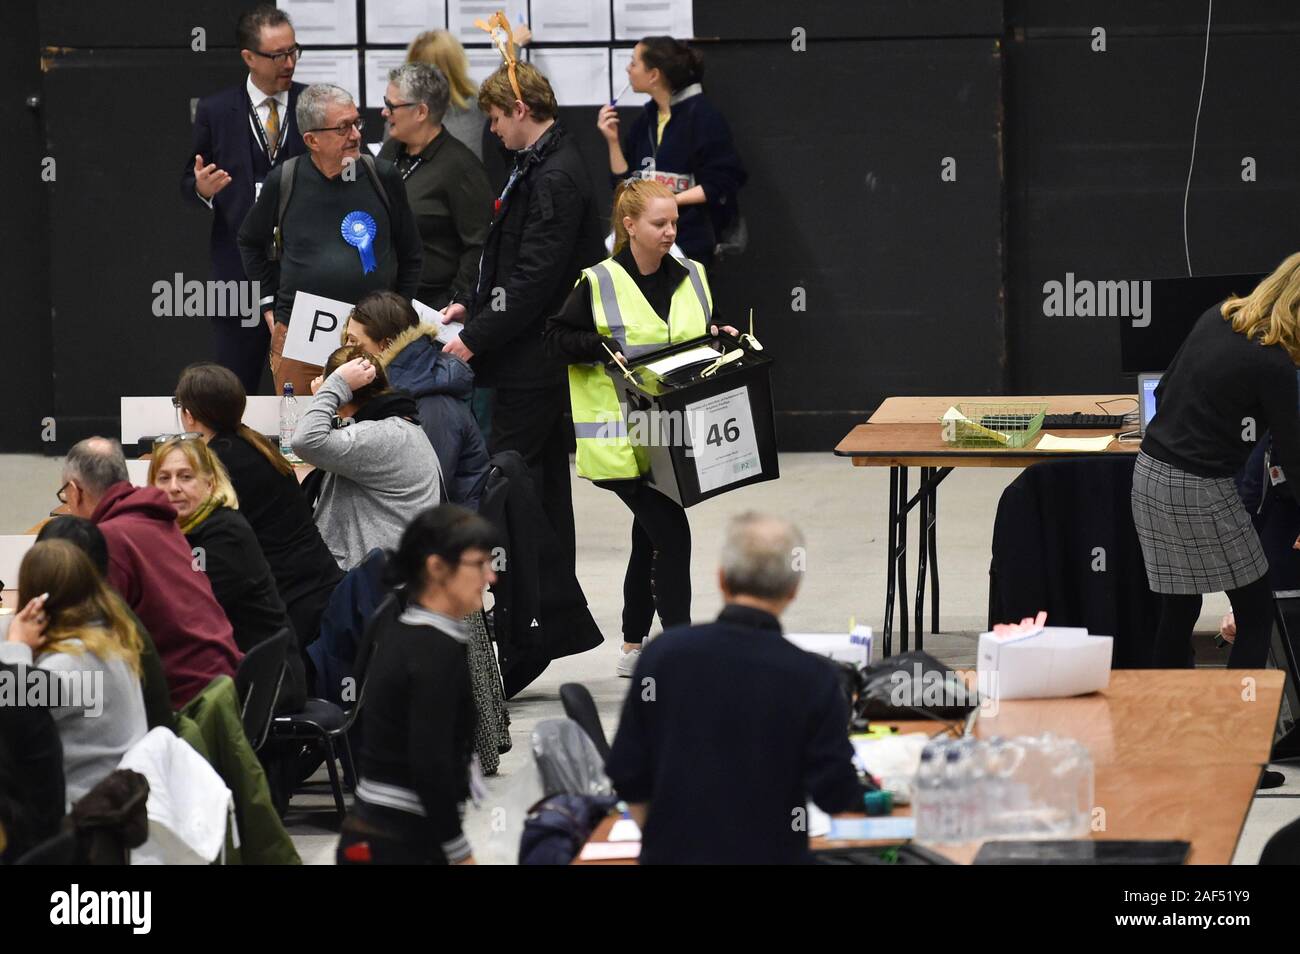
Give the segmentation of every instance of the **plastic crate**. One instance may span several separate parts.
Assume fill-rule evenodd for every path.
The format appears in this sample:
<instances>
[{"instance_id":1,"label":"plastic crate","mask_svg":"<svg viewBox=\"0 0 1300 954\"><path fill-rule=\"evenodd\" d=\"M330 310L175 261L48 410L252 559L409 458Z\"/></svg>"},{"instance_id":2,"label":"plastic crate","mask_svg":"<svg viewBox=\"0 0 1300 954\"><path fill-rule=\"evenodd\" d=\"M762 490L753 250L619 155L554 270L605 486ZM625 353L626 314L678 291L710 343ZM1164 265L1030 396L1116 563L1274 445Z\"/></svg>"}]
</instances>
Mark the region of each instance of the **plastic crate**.
<instances>
[{"instance_id":1,"label":"plastic crate","mask_svg":"<svg viewBox=\"0 0 1300 954\"><path fill-rule=\"evenodd\" d=\"M946 442L960 447L1022 448L1028 445L1040 432L1048 405L1041 402L1002 402L998 403L965 402L955 405L959 418L944 417L940 419L941 437Z\"/></svg>"}]
</instances>

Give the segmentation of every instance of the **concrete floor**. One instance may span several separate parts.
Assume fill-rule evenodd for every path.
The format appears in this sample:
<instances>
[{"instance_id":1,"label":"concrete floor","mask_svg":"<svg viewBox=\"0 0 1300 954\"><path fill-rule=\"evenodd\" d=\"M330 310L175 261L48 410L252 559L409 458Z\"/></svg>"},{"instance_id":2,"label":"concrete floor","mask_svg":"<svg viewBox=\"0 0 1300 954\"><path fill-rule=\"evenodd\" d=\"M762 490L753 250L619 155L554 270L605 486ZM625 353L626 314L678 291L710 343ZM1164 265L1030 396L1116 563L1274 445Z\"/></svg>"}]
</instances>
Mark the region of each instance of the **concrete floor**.
<instances>
[{"instance_id":1,"label":"concrete floor","mask_svg":"<svg viewBox=\"0 0 1300 954\"><path fill-rule=\"evenodd\" d=\"M884 609L887 469L857 468L827 453L781 455L782 479L747 488L692 508L694 618L710 619L722 605L716 588L715 562L727 518L746 509L784 514L801 526L807 541L807 572L800 596L785 615L787 630L816 632L844 630L851 617L879 631ZM614 675L620 639L621 583L629 542L631 516L614 495L575 478L573 488L578 532L578 574L606 643L588 653L556 661L534 684L510 702L514 748L502 757L499 775L487 780L488 799L467 811L465 829L480 862L513 863L524 812L535 796L536 781L528 748L530 731L540 720L562 716L557 687L569 681L585 683L594 697L608 735L612 738L628 681ZM988 568L993 518L1000 493L1020 472L1012 469L971 469L954 472L942 486L938 530L941 561L942 635L925 635L925 649L952 666L974 665L974 638L986 625ZM58 459L0 454L0 533L23 532L52 509L60 482ZM1270 834L1300 814L1300 767L1279 766L1288 776L1288 784L1254 800L1234 861L1253 864ZM296 797L287 823L305 863L331 864L337 835L326 787ZM1214 630L1228 603L1221 595L1207 599L1198 630Z\"/></svg>"}]
</instances>

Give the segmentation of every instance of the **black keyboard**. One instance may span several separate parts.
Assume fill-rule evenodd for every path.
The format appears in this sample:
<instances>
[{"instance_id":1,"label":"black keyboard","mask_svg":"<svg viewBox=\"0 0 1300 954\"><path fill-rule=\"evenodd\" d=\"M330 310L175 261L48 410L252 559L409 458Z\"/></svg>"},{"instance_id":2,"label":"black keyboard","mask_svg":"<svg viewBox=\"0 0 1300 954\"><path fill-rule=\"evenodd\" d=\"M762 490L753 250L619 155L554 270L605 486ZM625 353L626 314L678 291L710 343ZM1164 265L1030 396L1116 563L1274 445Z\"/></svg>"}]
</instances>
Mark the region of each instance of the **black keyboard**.
<instances>
[{"instance_id":1,"label":"black keyboard","mask_svg":"<svg viewBox=\"0 0 1300 954\"><path fill-rule=\"evenodd\" d=\"M1077 429L1122 430L1125 426L1125 420L1123 415L1111 415L1076 412L1068 414L1051 414L1045 415L1042 427L1046 429Z\"/></svg>"}]
</instances>

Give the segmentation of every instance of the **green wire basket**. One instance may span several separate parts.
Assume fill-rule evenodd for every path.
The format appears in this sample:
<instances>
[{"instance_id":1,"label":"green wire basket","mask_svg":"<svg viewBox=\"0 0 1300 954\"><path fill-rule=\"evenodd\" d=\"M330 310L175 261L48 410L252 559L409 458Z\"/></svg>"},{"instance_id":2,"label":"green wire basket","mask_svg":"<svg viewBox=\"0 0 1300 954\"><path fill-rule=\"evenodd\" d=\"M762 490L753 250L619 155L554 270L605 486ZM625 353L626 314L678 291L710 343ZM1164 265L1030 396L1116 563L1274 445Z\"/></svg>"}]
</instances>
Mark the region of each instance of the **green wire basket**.
<instances>
[{"instance_id":1,"label":"green wire basket","mask_svg":"<svg viewBox=\"0 0 1300 954\"><path fill-rule=\"evenodd\" d=\"M958 416L952 416L952 409L940 419L941 437L947 443L962 447L1023 448L1033 441L1041 429L1048 404L1040 402L1012 402L990 403L964 402L955 405Z\"/></svg>"}]
</instances>

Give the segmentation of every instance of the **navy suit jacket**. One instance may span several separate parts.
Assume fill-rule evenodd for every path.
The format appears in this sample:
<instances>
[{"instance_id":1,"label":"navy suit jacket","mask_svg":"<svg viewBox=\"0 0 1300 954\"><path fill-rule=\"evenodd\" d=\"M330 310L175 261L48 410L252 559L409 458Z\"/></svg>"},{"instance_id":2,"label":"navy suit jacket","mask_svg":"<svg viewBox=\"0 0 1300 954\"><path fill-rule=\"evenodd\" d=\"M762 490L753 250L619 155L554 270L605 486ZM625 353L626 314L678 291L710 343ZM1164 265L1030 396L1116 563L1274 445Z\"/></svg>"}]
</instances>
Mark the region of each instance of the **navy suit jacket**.
<instances>
[{"instance_id":1,"label":"navy suit jacket","mask_svg":"<svg viewBox=\"0 0 1300 954\"><path fill-rule=\"evenodd\" d=\"M243 280L245 275L237 244L237 233L255 198L256 158L260 157L260 147L250 128L246 82L199 99L193 125L192 146L182 175L180 187L184 199L207 212L206 206L195 192L194 155L201 155L204 164L214 163L231 176L231 183L214 197L210 238L212 278L218 280ZM297 98L306 85L294 82L289 92L287 114L283 120L289 123L283 146L276 157L275 166L307 151L295 120Z\"/></svg>"}]
</instances>

